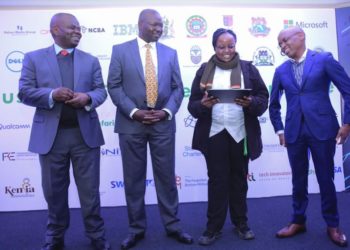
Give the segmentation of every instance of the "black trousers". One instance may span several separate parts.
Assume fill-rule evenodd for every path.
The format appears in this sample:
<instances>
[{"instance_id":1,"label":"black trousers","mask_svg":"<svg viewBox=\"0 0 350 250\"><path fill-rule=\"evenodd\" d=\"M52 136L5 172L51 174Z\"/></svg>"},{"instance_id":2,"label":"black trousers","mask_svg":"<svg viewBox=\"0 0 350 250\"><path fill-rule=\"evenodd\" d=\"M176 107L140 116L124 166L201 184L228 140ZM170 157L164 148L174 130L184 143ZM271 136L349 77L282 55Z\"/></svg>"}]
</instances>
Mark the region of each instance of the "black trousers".
<instances>
[{"instance_id":1,"label":"black trousers","mask_svg":"<svg viewBox=\"0 0 350 250\"><path fill-rule=\"evenodd\" d=\"M236 226L247 222L247 205L246 201L248 188L247 178L248 168L248 157L244 155L244 140L238 143L237 143L226 130L224 130L209 139L209 148L208 152L205 156L208 172L208 187L207 230L215 232L220 231L224 225L228 208L229 208L231 221Z\"/></svg>"}]
</instances>

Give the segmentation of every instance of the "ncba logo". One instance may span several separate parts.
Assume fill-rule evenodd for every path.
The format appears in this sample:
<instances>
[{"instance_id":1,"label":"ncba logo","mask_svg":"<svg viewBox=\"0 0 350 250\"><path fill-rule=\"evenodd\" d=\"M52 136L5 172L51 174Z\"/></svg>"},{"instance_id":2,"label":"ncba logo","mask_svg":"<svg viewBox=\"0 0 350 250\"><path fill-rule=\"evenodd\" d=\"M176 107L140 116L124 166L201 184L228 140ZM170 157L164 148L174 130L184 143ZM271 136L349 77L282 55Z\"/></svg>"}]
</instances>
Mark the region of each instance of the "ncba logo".
<instances>
[{"instance_id":1,"label":"ncba logo","mask_svg":"<svg viewBox=\"0 0 350 250\"><path fill-rule=\"evenodd\" d=\"M197 64L201 62L202 58L202 51L200 47L196 45L195 45L191 47L190 51L191 61L195 64Z\"/></svg>"},{"instance_id":2,"label":"ncba logo","mask_svg":"<svg viewBox=\"0 0 350 250\"><path fill-rule=\"evenodd\" d=\"M186 25L187 31L191 34L187 36L190 38L195 37L206 37L205 33L207 30L207 24L206 20L202 17L198 15L194 15L187 19Z\"/></svg>"},{"instance_id":3,"label":"ncba logo","mask_svg":"<svg viewBox=\"0 0 350 250\"><path fill-rule=\"evenodd\" d=\"M83 26L81 26L81 31L84 33L88 32L89 33L101 33L105 32L105 29L102 27L98 27L90 28Z\"/></svg>"},{"instance_id":4,"label":"ncba logo","mask_svg":"<svg viewBox=\"0 0 350 250\"><path fill-rule=\"evenodd\" d=\"M10 71L15 72L20 72L22 67L22 62L24 57L24 53L20 51L13 51L9 53L6 58L6 66Z\"/></svg>"},{"instance_id":5,"label":"ncba logo","mask_svg":"<svg viewBox=\"0 0 350 250\"><path fill-rule=\"evenodd\" d=\"M275 62L274 56L272 52L269 48L265 47L260 47L258 48L257 48L253 55L253 64L256 66L273 66Z\"/></svg>"},{"instance_id":6,"label":"ncba logo","mask_svg":"<svg viewBox=\"0 0 350 250\"><path fill-rule=\"evenodd\" d=\"M28 178L24 178L23 181L22 185L18 187L6 186L5 187L5 194L7 194L14 198L25 197L33 197L35 192L35 188L30 184L30 179Z\"/></svg>"},{"instance_id":7,"label":"ncba logo","mask_svg":"<svg viewBox=\"0 0 350 250\"><path fill-rule=\"evenodd\" d=\"M263 37L267 36L269 34L270 30L271 29L266 26L266 21L264 17L259 17L255 18L252 18L252 26L249 30L252 35L256 37L262 36Z\"/></svg>"}]
</instances>

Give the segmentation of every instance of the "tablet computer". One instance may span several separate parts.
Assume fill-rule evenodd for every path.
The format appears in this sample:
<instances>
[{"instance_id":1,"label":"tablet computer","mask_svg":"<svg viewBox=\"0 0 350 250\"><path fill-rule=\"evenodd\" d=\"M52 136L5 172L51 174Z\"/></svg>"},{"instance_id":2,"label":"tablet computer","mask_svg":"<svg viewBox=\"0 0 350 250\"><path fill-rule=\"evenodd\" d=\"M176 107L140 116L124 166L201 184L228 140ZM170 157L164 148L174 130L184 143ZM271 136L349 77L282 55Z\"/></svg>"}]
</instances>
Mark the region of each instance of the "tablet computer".
<instances>
[{"instance_id":1,"label":"tablet computer","mask_svg":"<svg viewBox=\"0 0 350 250\"><path fill-rule=\"evenodd\" d=\"M233 103L235 99L242 99L244 95L245 96L249 96L251 91L251 89L212 89L208 90L208 97L213 96L219 99L221 103Z\"/></svg>"}]
</instances>

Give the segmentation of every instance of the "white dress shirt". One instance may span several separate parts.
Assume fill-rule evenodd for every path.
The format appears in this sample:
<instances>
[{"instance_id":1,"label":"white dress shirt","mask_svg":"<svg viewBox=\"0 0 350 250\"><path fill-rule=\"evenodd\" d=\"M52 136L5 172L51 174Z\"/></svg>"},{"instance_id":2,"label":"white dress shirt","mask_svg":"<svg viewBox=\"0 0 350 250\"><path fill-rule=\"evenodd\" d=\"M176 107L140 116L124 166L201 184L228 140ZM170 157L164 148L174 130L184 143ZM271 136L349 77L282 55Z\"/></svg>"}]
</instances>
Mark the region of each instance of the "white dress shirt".
<instances>
[{"instance_id":1,"label":"white dress shirt","mask_svg":"<svg viewBox=\"0 0 350 250\"><path fill-rule=\"evenodd\" d=\"M143 68L144 74L145 76L146 74L145 70L146 54L146 49L145 45L148 44L152 45L151 46L150 50L153 64L155 68L156 77L158 80L158 68L157 51L156 42L153 42L147 43L142 39L139 37L137 37L137 41L139 49L140 56ZM161 110L163 110L168 113L168 120L171 120L173 115L172 116L172 112L168 109L165 108ZM132 120L132 118L135 112L139 110L140 109L135 108L130 112L129 116Z\"/></svg>"},{"instance_id":2,"label":"white dress shirt","mask_svg":"<svg viewBox=\"0 0 350 250\"><path fill-rule=\"evenodd\" d=\"M212 115L212 121L210 133L210 137L214 136L223 130L226 129L233 139L238 143L246 137L246 133L244 121L244 115L242 107L234 103L218 103L213 106ZM230 82L231 70L224 70L218 67L216 67L214 76L212 89L230 89ZM241 88L244 88L244 82L242 74L241 77Z\"/></svg>"}]
</instances>

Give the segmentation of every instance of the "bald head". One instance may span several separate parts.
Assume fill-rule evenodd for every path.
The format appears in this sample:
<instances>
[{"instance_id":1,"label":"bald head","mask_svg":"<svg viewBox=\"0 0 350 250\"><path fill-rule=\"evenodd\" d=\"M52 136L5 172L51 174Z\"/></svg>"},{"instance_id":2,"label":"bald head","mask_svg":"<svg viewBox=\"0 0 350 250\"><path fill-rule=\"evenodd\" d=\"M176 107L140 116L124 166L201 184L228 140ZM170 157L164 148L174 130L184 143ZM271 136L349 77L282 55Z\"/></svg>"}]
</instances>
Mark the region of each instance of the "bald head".
<instances>
[{"instance_id":1,"label":"bald head","mask_svg":"<svg viewBox=\"0 0 350 250\"><path fill-rule=\"evenodd\" d=\"M67 49L68 48L75 48L79 43L81 36L81 29L78 21L74 15L67 13L57 13L51 18L50 27L50 31L53 38L56 44L63 48Z\"/></svg>"},{"instance_id":2,"label":"bald head","mask_svg":"<svg viewBox=\"0 0 350 250\"><path fill-rule=\"evenodd\" d=\"M305 50L306 50L305 39L305 34L303 30L299 27L295 26L292 26L281 31L278 36L278 43L281 49L281 52L291 58L298 61L302 56Z\"/></svg>"},{"instance_id":3,"label":"bald head","mask_svg":"<svg viewBox=\"0 0 350 250\"><path fill-rule=\"evenodd\" d=\"M161 37L163 30L163 23L162 19L160 15L157 10L151 9L146 9L142 10L139 16L138 24L139 32L139 37L148 43L151 42L156 42Z\"/></svg>"}]
</instances>

